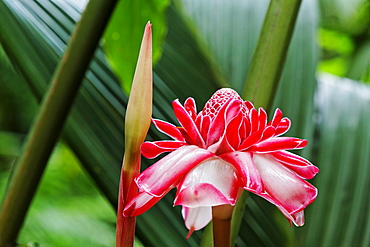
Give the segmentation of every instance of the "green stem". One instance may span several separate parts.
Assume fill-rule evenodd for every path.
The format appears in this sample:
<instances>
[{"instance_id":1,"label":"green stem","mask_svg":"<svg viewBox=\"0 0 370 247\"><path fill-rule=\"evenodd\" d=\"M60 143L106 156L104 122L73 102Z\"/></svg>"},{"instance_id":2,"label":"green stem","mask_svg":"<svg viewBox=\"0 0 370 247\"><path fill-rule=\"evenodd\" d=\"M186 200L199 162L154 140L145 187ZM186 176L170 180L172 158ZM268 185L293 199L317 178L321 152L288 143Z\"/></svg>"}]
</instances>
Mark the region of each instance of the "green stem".
<instances>
[{"instance_id":1,"label":"green stem","mask_svg":"<svg viewBox=\"0 0 370 247\"><path fill-rule=\"evenodd\" d=\"M233 213L231 225L231 243L234 245L235 242L238 236L238 235L243 218L244 213L246 206L246 202L248 198L249 192L244 190L242 194L239 198L237 203L235 206Z\"/></svg>"},{"instance_id":2,"label":"green stem","mask_svg":"<svg viewBox=\"0 0 370 247\"><path fill-rule=\"evenodd\" d=\"M114 9L116 1L112 1L90 0L71 38L71 40L66 52L53 78L51 86L44 99L38 116L33 126L22 154L14 168L13 174L10 180L7 192L4 198L2 208L0 214L0 247L9 247L14 245L32 199L39 183L49 157L62 129L64 123L95 50L104 31L110 16Z\"/></svg>"},{"instance_id":3,"label":"green stem","mask_svg":"<svg viewBox=\"0 0 370 247\"><path fill-rule=\"evenodd\" d=\"M243 99L252 101L256 107L262 106L268 109L272 106L275 94L280 78L290 42L301 2L301 0L271 0L268 11L265 18L258 44L252 59L243 93Z\"/></svg>"}]
</instances>

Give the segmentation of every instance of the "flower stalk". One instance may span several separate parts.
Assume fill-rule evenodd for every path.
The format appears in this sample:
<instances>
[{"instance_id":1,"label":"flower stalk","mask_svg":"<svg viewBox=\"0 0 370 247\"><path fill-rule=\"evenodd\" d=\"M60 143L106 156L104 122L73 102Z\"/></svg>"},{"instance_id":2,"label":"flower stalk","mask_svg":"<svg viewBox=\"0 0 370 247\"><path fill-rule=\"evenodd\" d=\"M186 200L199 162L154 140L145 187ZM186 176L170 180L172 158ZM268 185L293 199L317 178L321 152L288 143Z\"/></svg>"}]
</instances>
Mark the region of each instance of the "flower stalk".
<instances>
[{"instance_id":1,"label":"flower stalk","mask_svg":"<svg viewBox=\"0 0 370 247\"><path fill-rule=\"evenodd\" d=\"M136 217L124 217L123 212L124 208L128 201L135 197L139 191L133 179L140 173L140 146L144 141L150 125L152 110L152 31L150 22L148 22L145 28L136 68L126 112L125 123L125 152L122 166L119 191L116 233L116 247L133 246L134 242L135 229Z\"/></svg>"},{"instance_id":2,"label":"flower stalk","mask_svg":"<svg viewBox=\"0 0 370 247\"><path fill-rule=\"evenodd\" d=\"M226 205L213 206L212 209L212 221L213 229L214 243L214 247L230 247L231 245L231 223L234 206L228 205L230 204L224 204Z\"/></svg>"}]
</instances>

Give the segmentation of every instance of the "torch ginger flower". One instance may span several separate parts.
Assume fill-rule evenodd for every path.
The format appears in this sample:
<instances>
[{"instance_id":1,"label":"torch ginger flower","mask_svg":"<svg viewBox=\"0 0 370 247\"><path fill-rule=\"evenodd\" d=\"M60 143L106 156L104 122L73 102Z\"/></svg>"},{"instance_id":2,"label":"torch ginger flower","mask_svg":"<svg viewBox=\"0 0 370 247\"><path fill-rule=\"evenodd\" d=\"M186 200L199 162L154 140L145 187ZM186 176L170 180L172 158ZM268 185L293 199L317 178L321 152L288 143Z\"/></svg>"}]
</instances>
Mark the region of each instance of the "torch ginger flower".
<instances>
[{"instance_id":1,"label":"torch ginger flower","mask_svg":"<svg viewBox=\"0 0 370 247\"><path fill-rule=\"evenodd\" d=\"M267 114L263 108L255 109L251 102L243 100L233 89L225 88L217 91L206 104L202 111L197 114L194 98L188 98L182 106L178 100L173 101L174 112L181 126L176 126L164 121L155 119L151 120L158 129L175 140L146 142L141 145L141 153L148 158L154 158L165 152L171 152L140 174L135 181L140 191L138 195L126 205L124 212L125 216L136 216L146 211L169 192L172 188L177 187L174 205L183 205L182 213L187 227L190 231L188 236L194 231L202 228L209 223L212 218L212 206L227 204L234 206L243 188L254 193L276 205L289 221L298 226L304 225L304 216L303 209L317 197L317 189L303 179L312 179L319 170L307 160L285 150L300 149L307 145L307 140L290 137L278 137L288 131L291 123L289 119L282 116L281 110L277 109L271 121L267 123Z\"/></svg>"}]
</instances>

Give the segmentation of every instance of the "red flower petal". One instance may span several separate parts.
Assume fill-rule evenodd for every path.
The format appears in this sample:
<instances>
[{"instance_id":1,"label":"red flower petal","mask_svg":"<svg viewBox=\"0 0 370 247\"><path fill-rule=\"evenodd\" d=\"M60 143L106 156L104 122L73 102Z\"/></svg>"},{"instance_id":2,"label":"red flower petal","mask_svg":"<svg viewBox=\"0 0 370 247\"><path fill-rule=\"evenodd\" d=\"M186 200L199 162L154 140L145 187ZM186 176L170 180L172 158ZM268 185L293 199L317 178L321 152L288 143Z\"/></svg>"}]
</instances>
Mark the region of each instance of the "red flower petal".
<instances>
[{"instance_id":1,"label":"red flower petal","mask_svg":"<svg viewBox=\"0 0 370 247\"><path fill-rule=\"evenodd\" d=\"M304 210L301 211L293 214L288 215L291 217L289 217L285 215L288 219L288 220L293 222L296 226L303 226L304 224ZM281 210L280 207L279 209ZM283 213L284 215L284 212Z\"/></svg>"},{"instance_id":2,"label":"red flower petal","mask_svg":"<svg viewBox=\"0 0 370 247\"><path fill-rule=\"evenodd\" d=\"M169 136L178 141L185 141L185 140L178 128L174 125L165 121L160 120L156 119L152 119L152 121L156 128L163 133Z\"/></svg>"},{"instance_id":3,"label":"red flower petal","mask_svg":"<svg viewBox=\"0 0 370 247\"><path fill-rule=\"evenodd\" d=\"M249 118L243 115L242 124L239 134L242 141L243 140L248 136L250 135L251 127L250 121Z\"/></svg>"},{"instance_id":4,"label":"red flower petal","mask_svg":"<svg viewBox=\"0 0 370 247\"><path fill-rule=\"evenodd\" d=\"M259 174L257 169L253 162L250 152L239 152L235 151L237 152L227 153L219 156L219 157L235 167L242 176L242 181L244 189L252 192L257 193L261 192L263 188L262 181Z\"/></svg>"},{"instance_id":5,"label":"red flower petal","mask_svg":"<svg viewBox=\"0 0 370 247\"><path fill-rule=\"evenodd\" d=\"M227 126L226 129L226 138L229 144L235 149L240 145L241 139L240 134L243 123L242 120L243 120L243 116L241 112L239 112L237 116L233 119L230 122Z\"/></svg>"},{"instance_id":6,"label":"red flower petal","mask_svg":"<svg viewBox=\"0 0 370 247\"><path fill-rule=\"evenodd\" d=\"M258 111L258 128L259 130L263 130L266 126L267 122L267 114L265 110L261 107L260 107Z\"/></svg>"},{"instance_id":7,"label":"red flower petal","mask_svg":"<svg viewBox=\"0 0 370 247\"><path fill-rule=\"evenodd\" d=\"M272 198L267 194L261 194L258 196L260 196L271 203L275 205L283 214L286 217L290 224L290 226L292 221L296 226L303 226L304 224L304 210L294 213L290 213L283 207L277 204L273 198Z\"/></svg>"},{"instance_id":8,"label":"red flower petal","mask_svg":"<svg viewBox=\"0 0 370 247\"><path fill-rule=\"evenodd\" d=\"M268 139L274 136L276 132L275 128L271 126L267 126L263 131L262 136L260 140L261 141L263 141Z\"/></svg>"},{"instance_id":9,"label":"red flower petal","mask_svg":"<svg viewBox=\"0 0 370 247\"><path fill-rule=\"evenodd\" d=\"M207 150L217 155L219 155L223 153L226 153L235 151L235 150L230 144L226 138L226 135L222 135L224 136L216 143L208 147Z\"/></svg>"},{"instance_id":10,"label":"red flower petal","mask_svg":"<svg viewBox=\"0 0 370 247\"><path fill-rule=\"evenodd\" d=\"M195 120L194 121L197 128L201 133L202 119L202 115L198 114ZM204 137L203 139L205 139Z\"/></svg>"},{"instance_id":11,"label":"red flower petal","mask_svg":"<svg viewBox=\"0 0 370 247\"><path fill-rule=\"evenodd\" d=\"M175 202L174 200L174 205L181 205L192 208L196 207L205 206L215 206L225 204L230 204L229 200L216 188L212 185L207 183L201 183L192 187L188 187L181 190L176 197ZM235 200L234 203L235 205Z\"/></svg>"},{"instance_id":12,"label":"red flower petal","mask_svg":"<svg viewBox=\"0 0 370 247\"><path fill-rule=\"evenodd\" d=\"M319 171L319 169L310 162L302 157L292 153L285 151L278 151L280 152L275 152L271 153L277 161L278 161L301 177L305 179L310 179L314 177Z\"/></svg>"},{"instance_id":13,"label":"red flower petal","mask_svg":"<svg viewBox=\"0 0 370 247\"><path fill-rule=\"evenodd\" d=\"M211 125L211 117L207 115L203 116L204 115L198 115L196 121L198 128L200 131L201 135L204 141L205 139L206 141L210 123ZM198 123L199 121L199 125Z\"/></svg>"},{"instance_id":14,"label":"red flower petal","mask_svg":"<svg viewBox=\"0 0 370 247\"><path fill-rule=\"evenodd\" d=\"M231 165L223 160L218 158L208 159L202 162L190 171L178 185L178 190L174 205L182 205L187 207L212 206L227 204L235 205L239 188L239 181L236 169Z\"/></svg>"},{"instance_id":15,"label":"red flower petal","mask_svg":"<svg viewBox=\"0 0 370 247\"><path fill-rule=\"evenodd\" d=\"M249 101L244 101L243 103L245 107L249 110L253 109L254 107L254 105Z\"/></svg>"},{"instance_id":16,"label":"red flower petal","mask_svg":"<svg viewBox=\"0 0 370 247\"><path fill-rule=\"evenodd\" d=\"M185 223L186 227L190 230L186 238L188 239L191 235L194 230L198 230L203 228L204 227L211 221L212 217L212 208L210 207L199 207L193 208L183 207L182 209L182 213Z\"/></svg>"},{"instance_id":17,"label":"red flower petal","mask_svg":"<svg viewBox=\"0 0 370 247\"><path fill-rule=\"evenodd\" d=\"M204 147L205 145L203 138L201 136L199 131L196 126L194 121L182 105L180 104L178 99L176 99L172 104L174 111L175 114L179 122L183 128L187 133L193 142L188 144L194 144L199 146L200 147Z\"/></svg>"},{"instance_id":18,"label":"red flower petal","mask_svg":"<svg viewBox=\"0 0 370 247\"><path fill-rule=\"evenodd\" d=\"M275 135L278 136L279 136L285 133L290 129L291 123L290 119L285 117L285 118L282 119L276 128L276 132Z\"/></svg>"},{"instance_id":19,"label":"red flower petal","mask_svg":"<svg viewBox=\"0 0 370 247\"><path fill-rule=\"evenodd\" d=\"M248 149L248 151L259 152L271 152L283 150L299 149L303 148L307 145L308 141L303 139L296 138L290 137L274 137L258 143Z\"/></svg>"},{"instance_id":20,"label":"red flower petal","mask_svg":"<svg viewBox=\"0 0 370 247\"><path fill-rule=\"evenodd\" d=\"M224 135L225 129L225 127L230 120L236 116L236 115L240 110L240 101L238 100L231 99L225 103L220 109L214 119L212 119L211 125L210 125L207 136L206 145L208 147L213 144L220 140L220 138Z\"/></svg>"},{"instance_id":21,"label":"red flower petal","mask_svg":"<svg viewBox=\"0 0 370 247\"><path fill-rule=\"evenodd\" d=\"M283 113L282 112L278 107L275 111L274 115L272 119L268 124L269 125L270 125L276 128L280 122L282 118Z\"/></svg>"},{"instance_id":22,"label":"red flower petal","mask_svg":"<svg viewBox=\"0 0 370 247\"><path fill-rule=\"evenodd\" d=\"M184 103L184 107L185 109L188 113L190 117L194 120L196 119L197 115L196 108L196 104L194 99L190 97L186 99Z\"/></svg>"},{"instance_id":23,"label":"red flower petal","mask_svg":"<svg viewBox=\"0 0 370 247\"><path fill-rule=\"evenodd\" d=\"M149 194L153 195L158 197L163 195L169 187L173 184L180 178L185 175L194 167L204 160L214 156L214 154L206 150L193 145L189 146L183 146L164 157L141 173L139 177L135 180L140 190L145 191Z\"/></svg>"},{"instance_id":24,"label":"red flower petal","mask_svg":"<svg viewBox=\"0 0 370 247\"><path fill-rule=\"evenodd\" d=\"M166 192L163 196L159 197L156 197L148 194L144 192L140 192L126 205L123 213L125 217L134 217L144 213L145 212L153 206L161 199L165 196Z\"/></svg>"},{"instance_id":25,"label":"red flower petal","mask_svg":"<svg viewBox=\"0 0 370 247\"><path fill-rule=\"evenodd\" d=\"M253 161L260 175L263 182L265 192L261 193L256 193L274 204L283 208L287 211L288 214L293 214L302 210L316 198L317 194L317 189L313 186L282 165L269 154L253 154Z\"/></svg>"},{"instance_id":26,"label":"red flower petal","mask_svg":"<svg viewBox=\"0 0 370 247\"><path fill-rule=\"evenodd\" d=\"M263 130L259 130L254 132L245 139L244 140L241 144L237 149L237 151L244 151L246 150L256 143L261 140L263 134Z\"/></svg>"},{"instance_id":27,"label":"red flower petal","mask_svg":"<svg viewBox=\"0 0 370 247\"><path fill-rule=\"evenodd\" d=\"M252 134L258 130L259 123L258 114L257 110L255 109L251 109L249 113L249 117L251 129L250 133Z\"/></svg>"},{"instance_id":28,"label":"red flower petal","mask_svg":"<svg viewBox=\"0 0 370 247\"><path fill-rule=\"evenodd\" d=\"M140 149L143 156L150 159L154 158L161 154L165 152L170 152L175 150L182 146L186 145L186 143L185 142L171 141L158 141L154 142L143 142Z\"/></svg>"}]
</instances>

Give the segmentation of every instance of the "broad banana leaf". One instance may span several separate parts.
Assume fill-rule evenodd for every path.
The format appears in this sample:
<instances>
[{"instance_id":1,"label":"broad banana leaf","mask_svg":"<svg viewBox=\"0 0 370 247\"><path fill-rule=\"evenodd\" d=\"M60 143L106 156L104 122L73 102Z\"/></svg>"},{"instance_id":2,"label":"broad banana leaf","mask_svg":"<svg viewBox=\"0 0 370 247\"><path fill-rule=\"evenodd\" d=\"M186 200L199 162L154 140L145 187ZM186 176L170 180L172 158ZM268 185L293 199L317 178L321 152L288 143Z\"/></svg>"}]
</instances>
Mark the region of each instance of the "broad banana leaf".
<instances>
[{"instance_id":1,"label":"broad banana leaf","mask_svg":"<svg viewBox=\"0 0 370 247\"><path fill-rule=\"evenodd\" d=\"M307 222L304 232L301 236L302 246L370 246L370 196L369 192L370 180L368 176L370 172L370 134L368 130L370 125L370 87L362 83L322 73L319 77L319 87L316 104L318 111L316 119L317 123L316 139L317 143L316 152L316 162L321 170L314 183L319 187L319 195L317 200L309 209L307 213Z\"/></svg>"}]
</instances>

